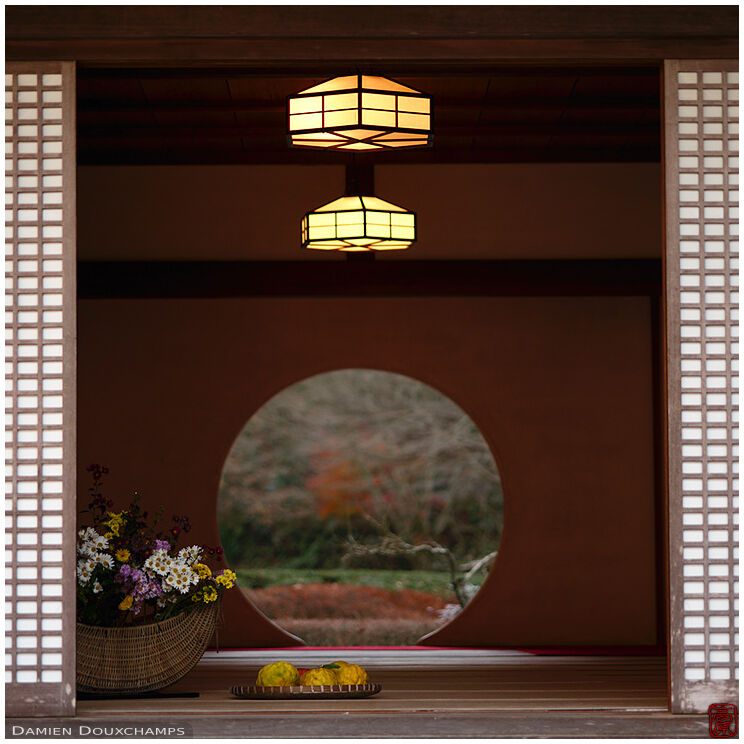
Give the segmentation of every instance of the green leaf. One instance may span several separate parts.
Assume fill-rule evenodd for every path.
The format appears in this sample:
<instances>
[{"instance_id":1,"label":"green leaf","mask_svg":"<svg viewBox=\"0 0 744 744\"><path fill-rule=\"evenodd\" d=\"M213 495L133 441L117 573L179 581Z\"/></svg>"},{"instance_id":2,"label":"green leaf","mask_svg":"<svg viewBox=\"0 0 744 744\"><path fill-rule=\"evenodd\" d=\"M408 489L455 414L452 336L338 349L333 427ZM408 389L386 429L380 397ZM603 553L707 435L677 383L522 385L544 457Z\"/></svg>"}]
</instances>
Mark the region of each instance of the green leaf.
<instances>
[{"instance_id":1,"label":"green leaf","mask_svg":"<svg viewBox=\"0 0 744 744\"><path fill-rule=\"evenodd\" d=\"M339 669L340 667L339 665L331 663L332 664L326 664L322 665L322 668L329 669Z\"/></svg>"}]
</instances>

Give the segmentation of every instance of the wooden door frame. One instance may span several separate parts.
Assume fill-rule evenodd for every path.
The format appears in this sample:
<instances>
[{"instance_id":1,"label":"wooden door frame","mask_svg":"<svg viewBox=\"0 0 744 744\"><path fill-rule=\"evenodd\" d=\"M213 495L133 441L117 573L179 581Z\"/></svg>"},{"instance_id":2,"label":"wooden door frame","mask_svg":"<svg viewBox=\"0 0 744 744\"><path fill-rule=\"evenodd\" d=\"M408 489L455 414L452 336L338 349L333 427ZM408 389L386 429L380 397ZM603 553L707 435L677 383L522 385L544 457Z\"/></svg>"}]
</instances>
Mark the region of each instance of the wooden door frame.
<instances>
[{"instance_id":1,"label":"wooden door frame","mask_svg":"<svg viewBox=\"0 0 744 744\"><path fill-rule=\"evenodd\" d=\"M485 71L509 64L645 65L680 59L725 60L708 69L722 69L738 56L738 9L734 6L690 6L524 7L512 6L377 7L229 6L214 15L208 7L142 6L134 13L122 6L12 6L7 9L6 58L42 69L42 64L60 65L56 60L74 60L63 64L74 71L74 63L111 67L258 66L271 72L314 58L319 69L337 69L359 61L383 70L393 65L409 65L446 74L464 67ZM677 305L667 300L663 313L667 319L665 340L667 383L667 453L680 446L675 427L679 427L681 410L673 401L680 391L669 373L679 359L672 345L678 342ZM672 711L701 708L701 697L683 702L684 664L679 661L678 640L670 641L670 696ZM74 707L74 690L68 690L60 706L56 696L29 707L9 696L9 713L57 715ZM666 296L677 288L680 273L674 270L669 238L678 227L671 197L666 212ZM670 569L670 636L681 632L680 595L674 595L675 581L681 581L682 566L673 553ZM667 459L668 512L667 527L670 551L676 549L668 525L682 516L671 497L680 486L675 455ZM67 432L65 491L69 502L74 504L74 430ZM74 276L66 269L65 304L74 319ZM361 45L357 28L369 28L370 7L374 7L376 27ZM74 560L65 577L66 592L74 595ZM74 545L75 535L69 519L65 523L65 545ZM64 667L68 685L74 678L74 654ZM74 633L69 623L65 632L65 648L74 649ZM663 139L669 144L675 136L667 117ZM74 417L74 396L65 400L65 415ZM71 340L65 352L71 371L75 340ZM74 239L74 219L65 235ZM674 148L668 147L664 159L670 158ZM667 75L676 68L667 62Z\"/></svg>"}]
</instances>

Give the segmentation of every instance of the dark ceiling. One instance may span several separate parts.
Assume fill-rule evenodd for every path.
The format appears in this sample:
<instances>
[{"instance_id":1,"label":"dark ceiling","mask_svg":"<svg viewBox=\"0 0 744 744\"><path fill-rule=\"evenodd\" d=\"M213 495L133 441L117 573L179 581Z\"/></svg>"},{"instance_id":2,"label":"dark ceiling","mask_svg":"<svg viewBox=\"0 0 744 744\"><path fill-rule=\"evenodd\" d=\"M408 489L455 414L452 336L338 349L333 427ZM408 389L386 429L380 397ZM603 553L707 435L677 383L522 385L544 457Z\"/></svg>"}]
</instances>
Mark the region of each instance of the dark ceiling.
<instances>
[{"instance_id":1,"label":"dark ceiling","mask_svg":"<svg viewBox=\"0 0 744 744\"><path fill-rule=\"evenodd\" d=\"M655 66L615 67L540 67L520 66L448 71L440 68L385 69L379 72L432 95L434 110L434 144L432 149L373 153L375 163L532 162L647 162L660 160L659 68ZM285 97L331 76L326 72L289 70L183 69L110 69L81 68L78 81L78 153L81 164L340 163L343 154L289 149L285 139Z\"/></svg>"}]
</instances>

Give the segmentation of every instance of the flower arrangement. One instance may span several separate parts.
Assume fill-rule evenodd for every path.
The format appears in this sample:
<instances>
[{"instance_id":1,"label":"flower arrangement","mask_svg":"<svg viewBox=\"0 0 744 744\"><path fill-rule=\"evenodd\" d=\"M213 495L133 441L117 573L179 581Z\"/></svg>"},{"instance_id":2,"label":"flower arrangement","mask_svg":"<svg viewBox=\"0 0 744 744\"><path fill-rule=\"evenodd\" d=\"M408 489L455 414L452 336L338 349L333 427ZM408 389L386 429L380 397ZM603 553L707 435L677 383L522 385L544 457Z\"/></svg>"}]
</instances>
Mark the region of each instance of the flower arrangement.
<instances>
[{"instance_id":1,"label":"flower arrangement","mask_svg":"<svg viewBox=\"0 0 744 744\"><path fill-rule=\"evenodd\" d=\"M77 544L77 579L78 621L87 625L112 627L161 621L202 604L213 603L236 584L236 574L228 568L217 571L208 563L222 560L222 550L204 545L190 545L179 550L176 546L181 534L190 531L189 519L174 514L170 530L156 530L162 516L162 508L149 524L148 513L140 508L137 493L126 510L113 512L113 502L100 493L103 477L109 470L98 465L92 465L87 469L92 475L91 499L87 512L92 524L79 530Z\"/></svg>"}]
</instances>

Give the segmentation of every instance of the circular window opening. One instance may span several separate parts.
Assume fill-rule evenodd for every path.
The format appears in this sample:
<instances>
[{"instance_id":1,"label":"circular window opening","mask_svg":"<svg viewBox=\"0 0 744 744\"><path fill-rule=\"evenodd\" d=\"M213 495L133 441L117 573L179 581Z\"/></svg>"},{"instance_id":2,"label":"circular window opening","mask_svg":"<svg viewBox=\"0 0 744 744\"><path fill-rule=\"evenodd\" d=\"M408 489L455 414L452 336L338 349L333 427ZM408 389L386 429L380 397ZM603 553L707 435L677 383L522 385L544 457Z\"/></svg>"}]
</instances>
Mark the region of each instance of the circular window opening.
<instances>
[{"instance_id":1,"label":"circular window opening","mask_svg":"<svg viewBox=\"0 0 744 744\"><path fill-rule=\"evenodd\" d=\"M246 424L231 449L222 474L218 503L218 523L224 552L252 603L278 624L312 646L409 645L454 617L479 589L496 554L502 530L503 498L497 465L483 437L471 418L448 398L426 384L402 375L366 369L349 369L320 374L290 386L268 401Z\"/></svg>"}]
</instances>

